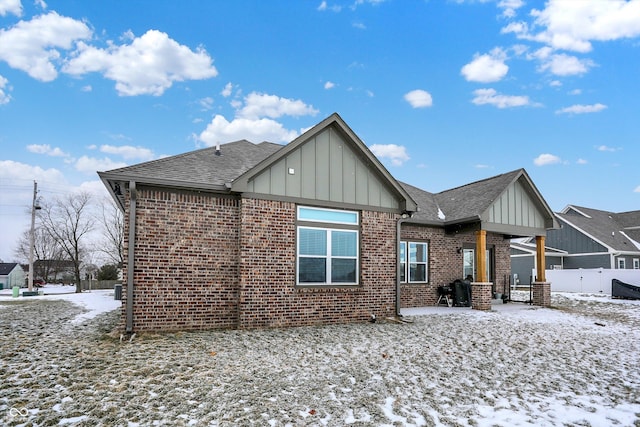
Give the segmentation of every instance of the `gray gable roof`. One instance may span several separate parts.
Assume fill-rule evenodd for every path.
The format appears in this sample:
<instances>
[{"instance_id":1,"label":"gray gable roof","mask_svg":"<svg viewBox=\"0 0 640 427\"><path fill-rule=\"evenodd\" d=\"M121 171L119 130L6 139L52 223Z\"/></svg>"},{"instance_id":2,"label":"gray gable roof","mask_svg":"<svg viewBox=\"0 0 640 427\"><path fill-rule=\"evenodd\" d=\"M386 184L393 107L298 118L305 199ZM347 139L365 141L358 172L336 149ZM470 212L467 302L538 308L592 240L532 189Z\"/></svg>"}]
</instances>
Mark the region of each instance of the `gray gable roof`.
<instances>
[{"instance_id":1,"label":"gray gable roof","mask_svg":"<svg viewBox=\"0 0 640 427\"><path fill-rule=\"evenodd\" d=\"M0 263L0 276L4 276L9 275L12 271L18 264L16 263Z\"/></svg>"},{"instance_id":2,"label":"gray gable roof","mask_svg":"<svg viewBox=\"0 0 640 427\"><path fill-rule=\"evenodd\" d=\"M509 185L523 173L524 169L519 169L513 171L468 184L436 194L436 200L448 220L458 222L471 219L478 219L505 190Z\"/></svg>"},{"instance_id":3,"label":"gray gable roof","mask_svg":"<svg viewBox=\"0 0 640 427\"><path fill-rule=\"evenodd\" d=\"M273 153L281 149L282 145L266 142L255 144L245 140L241 140L221 145L219 152L216 147L211 147L108 171L98 173L103 182L116 197L119 203L123 206L123 201L115 188L116 183L125 183L132 180L141 183L178 188L205 189L220 191L226 191L229 184L239 176Z\"/></svg>"},{"instance_id":4,"label":"gray gable roof","mask_svg":"<svg viewBox=\"0 0 640 427\"><path fill-rule=\"evenodd\" d=\"M583 233L595 239L604 245L615 251L632 252L640 252L640 248L636 247L636 243L640 243L640 211L634 211L618 214L611 212L573 205L569 205L560 213L556 214L559 219L572 225Z\"/></svg>"},{"instance_id":5,"label":"gray gable roof","mask_svg":"<svg viewBox=\"0 0 640 427\"><path fill-rule=\"evenodd\" d=\"M250 178L301 146L310 138L330 127L338 131L361 152L369 168L389 184L404 201L404 210L414 213L409 222L446 227L454 224L474 223L493 226L492 231L515 235L530 235L532 228L518 224L519 228L490 218L490 209L500 197L507 193L508 188L519 180L545 219L543 225L536 225L537 234L553 221L553 214L523 168L434 194L408 184L398 182L386 169L336 112L287 145L282 145L265 142L256 145L245 140L224 144L218 149L212 147L108 171L97 173L123 209L124 207L124 187L131 181L142 184L176 188L217 191L225 193L246 193Z\"/></svg>"}]
</instances>

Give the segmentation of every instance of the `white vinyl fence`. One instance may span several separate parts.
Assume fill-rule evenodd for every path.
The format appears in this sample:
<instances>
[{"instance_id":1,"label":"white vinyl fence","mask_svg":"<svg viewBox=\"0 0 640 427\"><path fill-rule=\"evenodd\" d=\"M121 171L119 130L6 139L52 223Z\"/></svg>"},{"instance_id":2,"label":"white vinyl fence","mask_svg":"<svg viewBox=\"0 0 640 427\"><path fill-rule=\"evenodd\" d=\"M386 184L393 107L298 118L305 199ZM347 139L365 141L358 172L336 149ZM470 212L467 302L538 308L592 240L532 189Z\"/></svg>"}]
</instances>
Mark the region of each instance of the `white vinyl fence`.
<instances>
[{"instance_id":1,"label":"white vinyl fence","mask_svg":"<svg viewBox=\"0 0 640 427\"><path fill-rule=\"evenodd\" d=\"M613 278L629 284L640 286L640 270L636 269L577 269L555 270L545 270L546 280L551 283L551 291L556 292L572 292L601 293L611 295L611 282Z\"/></svg>"}]
</instances>

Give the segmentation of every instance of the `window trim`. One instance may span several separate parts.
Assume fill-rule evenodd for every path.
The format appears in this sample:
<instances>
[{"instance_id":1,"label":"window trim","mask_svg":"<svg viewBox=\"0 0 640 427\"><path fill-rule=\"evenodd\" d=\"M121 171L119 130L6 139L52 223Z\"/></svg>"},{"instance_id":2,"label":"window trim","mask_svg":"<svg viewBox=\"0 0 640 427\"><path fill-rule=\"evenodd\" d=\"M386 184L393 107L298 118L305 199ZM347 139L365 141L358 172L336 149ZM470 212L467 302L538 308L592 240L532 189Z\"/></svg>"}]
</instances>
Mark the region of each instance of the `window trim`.
<instances>
[{"instance_id":1,"label":"window trim","mask_svg":"<svg viewBox=\"0 0 640 427\"><path fill-rule=\"evenodd\" d=\"M633 269L640 269L640 258L634 258L633 261Z\"/></svg>"},{"instance_id":2,"label":"window trim","mask_svg":"<svg viewBox=\"0 0 640 427\"><path fill-rule=\"evenodd\" d=\"M361 260L360 241L360 213L357 211L322 208L307 206L298 206L296 217L296 246L295 281L296 286L303 288L316 287L355 287L360 285L360 264ZM326 246L325 255L300 255L300 233L301 229L321 230L325 232L326 238ZM323 258L326 260L325 265L325 282L300 282L300 260L304 258ZM356 252L355 256L332 255L332 231L341 232L347 232L355 234L356 244L355 248ZM355 260L355 282L333 282L331 274L332 272L332 260L338 260L345 259ZM319 213L323 212L337 212L342 213L355 214L355 221L351 222L347 221L338 221L330 219L326 220L307 217L300 218L301 210L308 209Z\"/></svg>"},{"instance_id":3,"label":"window trim","mask_svg":"<svg viewBox=\"0 0 640 427\"><path fill-rule=\"evenodd\" d=\"M404 280L401 278L400 282L404 284L429 284L429 276L430 270L429 266L430 256L430 241L408 240L402 240L400 243L401 247L404 247L404 261L403 263L402 249L400 249L400 254L399 261L401 265L402 273L404 276ZM408 262L408 249L410 244L424 245L425 247L426 260L423 262L418 262L414 263ZM414 281L410 280L410 267L412 264L421 265L425 265L425 281Z\"/></svg>"},{"instance_id":4,"label":"window trim","mask_svg":"<svg viewBox=\"0 0 640 427\"><path fill-rule=\"evenodd\" d=\"M626 259L621 257L620 256L617 260L616 265L617 263L617 269L626 269Z\"/></svg>"}]
</instances>

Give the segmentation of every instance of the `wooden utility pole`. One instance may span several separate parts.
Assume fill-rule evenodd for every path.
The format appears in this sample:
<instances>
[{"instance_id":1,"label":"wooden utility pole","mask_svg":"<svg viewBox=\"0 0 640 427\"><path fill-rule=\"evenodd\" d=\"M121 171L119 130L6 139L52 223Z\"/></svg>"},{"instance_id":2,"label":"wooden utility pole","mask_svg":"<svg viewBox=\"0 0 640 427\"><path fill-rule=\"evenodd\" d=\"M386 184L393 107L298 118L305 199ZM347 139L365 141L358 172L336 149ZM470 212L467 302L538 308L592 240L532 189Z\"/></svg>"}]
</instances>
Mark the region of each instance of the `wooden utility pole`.
<instances>
[{"instance_id":1,"label":"wooden utility pole","mask_svg":"<svg viewBox=\"0 0 640 427\"><path fill-rule=\"evenodd\" d=\"M28 289L29 293L33 291L34 274L34 259L35 233L34 229L35 227L35 212L39 207L36 202L37 192L37 183L34 179L34 184L33 197L31 209L31 219L30 236L29 259Z\"/></svg>"}]
</instances>

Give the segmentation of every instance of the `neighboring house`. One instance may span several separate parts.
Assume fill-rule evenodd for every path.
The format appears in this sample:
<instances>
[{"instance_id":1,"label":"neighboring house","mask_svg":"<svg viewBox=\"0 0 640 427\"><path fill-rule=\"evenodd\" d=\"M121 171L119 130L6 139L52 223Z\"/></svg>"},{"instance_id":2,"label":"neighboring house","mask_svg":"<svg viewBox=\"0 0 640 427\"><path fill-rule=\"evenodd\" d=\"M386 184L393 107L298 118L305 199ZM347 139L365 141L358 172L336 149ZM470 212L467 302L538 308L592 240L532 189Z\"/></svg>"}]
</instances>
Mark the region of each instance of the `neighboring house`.
<instances>
[{"instance_id":1,"label":"neighboring house","mask_svg":"<svg viewBox=\"0 0 640 427\"><path fill-rule=\"evenodd\" d=\"M10 289L16 286L19 287L24 287L25 283L25 273L22 267L17 263L0 263L0 289Z\"/></svg>"},{"instance_id":2,"label":"neighboring house","mask_svg":"<svg viewBox=\"0 0 640 427\"><path fill-rule=\"evenodd\" d=\"M471 274L473 281L472 306L477 309L490 309L492 290L507 286L510 272L509 238L535 235L539 248L543 248L546 230L555 226L553 214L525 171L521 169L436 194L396 181L338 114L333 114L287 145L238 141L98 174L124 213L125 223L126 280L123 284L122 326L125 331L273 327L360 321L399 314L400 308L434 305L438 297L437 287ZM541 283L538 301L541 305L549 304L549 283Z\"/></svg>"},{"instance_id":3,"label":"neighboring house","mask_svg":"<svg viewBox=\"0 0 640 427\"><path fill-rule=\"evenodd\" d=\"M547 234L546 269L592 269L596 268L613 269L640 269L640 211L617 213L572 205L568 206L556 215L561 228L550 230ZM512 272L525 271L528 266L529 276L533 265L533 258L523 256L522 252L527 246L527 242L523 244L512 243Z\"/></svg>"},{"instance_id":4,"label":"neighboring house","mask_svg":"<svg viewBox=\"0 0 640 427\"><path fill-rule=\"evenodd\" d=\"M511 284L517 286L529 285L536 280L533 270L536 264L536 247L535 242L532 242L530 238L525 239L514 239L511 243ZM545 263L545 269L550 270L562 268L563 263L563 259L567 252L548 247L548 240L544 251ZM549 230L547 236L554 230Z\"/></svg>"}]
</instances>

